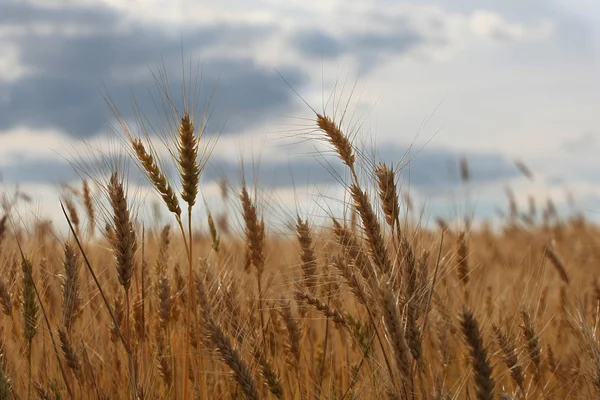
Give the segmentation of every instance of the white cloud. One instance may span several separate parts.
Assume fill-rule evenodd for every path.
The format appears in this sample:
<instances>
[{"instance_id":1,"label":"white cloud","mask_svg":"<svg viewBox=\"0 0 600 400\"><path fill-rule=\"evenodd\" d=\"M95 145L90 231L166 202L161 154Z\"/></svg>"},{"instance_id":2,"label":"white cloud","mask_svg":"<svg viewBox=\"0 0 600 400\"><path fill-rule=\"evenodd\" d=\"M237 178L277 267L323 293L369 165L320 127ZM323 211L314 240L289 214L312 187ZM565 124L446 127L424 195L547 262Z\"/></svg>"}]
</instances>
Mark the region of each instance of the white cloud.
<instances>
[{"instance_id":1,"label":"white cloud","mask_svg":"<svg viewBox=\"0 0 600 400\"><path fill-rule=\"evenodd\" d=\"M488 37L495 39L516 41L517 40L522 40L543 39L547 38L553 33L554 25L551 20L545 19L538 22L533 26L527 26L523 24L515 23L507 20L499 13L486 10L478 10L471 13L468 19L471 32L478 36Z\"/></svg>"}]
</instances>

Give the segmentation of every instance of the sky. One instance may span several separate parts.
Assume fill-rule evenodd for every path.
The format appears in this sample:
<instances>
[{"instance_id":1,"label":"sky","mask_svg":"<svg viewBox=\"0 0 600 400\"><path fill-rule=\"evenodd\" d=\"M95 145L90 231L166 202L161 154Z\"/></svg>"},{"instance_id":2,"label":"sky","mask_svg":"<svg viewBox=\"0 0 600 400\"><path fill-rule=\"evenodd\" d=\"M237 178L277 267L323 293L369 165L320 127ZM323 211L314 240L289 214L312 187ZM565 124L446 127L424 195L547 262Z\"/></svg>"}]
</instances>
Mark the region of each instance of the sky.
<instances>
[{"instance_id":1,"label":"sky","mask_svg":"<svg viewBox=\"0 0 600 400\"><path fill-rule=\"evenodd\" d=\"M219 137L203 177L203 197L209 207L220 208L218 180L225 176L234 184L241 181L241 159L248 179L256 178L273 215L300 212L312 215L325 212L336 205L323 206L323 200L344 198L340 181L348 183L345 170L314 131L314 110L334 116L365 154L363 172L367 175L374 157L402 169L401 190L408 191L429 220L436 216L455 217L466 209L481 218L491 217L497 207L506 209L505 186L510 186L523 206L531 195L541 204L550 196L561 209L572 195L577 210L594 219L600 209L600 193L597 167L600 142L596 113L600 108L599 52L600 48L600 3L590 0L473 1L331 0L224 0L217 2L177 0L0 0L0 168L3 190L14 190L16 185L33 199L24 214L60 219L58 200L61 182L79 186L79 176L72 164L92 162L89 149L119 149L119 132L106 99L113 103L126 120L135 122L135 103L152 124L158 123L156 75L164 71L175 96L201 71L202 82L198 105L210 101L210 119L206 127L207 137ZM459 181L458 160L463 156L469 161L472 179L466 187ZM532 181L520 175L513 163L519 158L535 173ZM134 175L130 182L135 193L143 193L148 184Z\"/></svg>"}]
</instances>

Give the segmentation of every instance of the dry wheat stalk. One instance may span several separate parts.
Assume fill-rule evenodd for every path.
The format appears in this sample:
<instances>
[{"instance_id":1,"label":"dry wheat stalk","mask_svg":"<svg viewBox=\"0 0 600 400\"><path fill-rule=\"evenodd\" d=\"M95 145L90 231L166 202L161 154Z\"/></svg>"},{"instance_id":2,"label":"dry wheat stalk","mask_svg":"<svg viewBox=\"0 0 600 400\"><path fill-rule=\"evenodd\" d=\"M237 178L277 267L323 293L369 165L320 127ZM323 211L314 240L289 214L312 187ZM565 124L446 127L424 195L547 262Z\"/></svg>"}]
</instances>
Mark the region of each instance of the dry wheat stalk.
<instances>
[{"instance_id":1,"label":"dry wheat stalk","mask_svg":"<svg viewBox=\"0 0 600 400\"><path fill-rule=\"evenodd\" d=\"M386 274L392 272L392 265L386 250L386 247L383 239L381 227L372 207L367 194L359 187L355 184L351 184L350 188L350 192L355 203L355 206L361 218L366 236L370 255L374 263L382 274Z\"/></svg>"},{"instance_id":2,"label":"dry wheat stalk","mask_svg":"<svg viewBox=\"0 0 600 400\"><path fill-rule=\"evenodd\" d=\"M459 163L461 180L463 183L467 183L470 179L470 171L467 158L464 155L460 157Z\"/></svg>"},{"instance_id":3,"label":"dry wheat stalk","mask_svg":"<svg viewBox=\"0 0 600 400\"><path fill-rule=\"evenodd\" d=\"M117 172L113 172L109 181L108 190L109 198L113 211L113 226L115 238L113 243L119 282L127 292L129 288L134 269L134 255L136 251L136 237L132 219L131 218L122 182L120 180Z\"/></svg>"},{"instance_id":4,"label":"dry wheat stalk","mask_svg":"<svg viewBox=\"0 0 600 400\"><path fill-rule=\"evenodd\" d=\"M533 180L534 176L532 172L525 164L522 160L517 159L516 161L515 159L515 165L520 172L526 177L531 180Z\"/></svg>"},{"instance_id":5,"label":"dry wheat stalk","mask_svg":"<svg viewBox=\"0 0 600 400\"><path fill-rule=\"evenodd\" d=\"M71 245L67 243L64 247L64 260L63 264L65 272L62 282L63 301L62 308L62 324L67 332L70 332L73 323L78 317L82 310L82 304L79 285L79 276L80 262L79 255Z\"/></svg>"},{"instance_id":6,"label":"dry wheat stalk","mask_svg":"<svg viewBox=\"0 0 600 400\"><path fill-rule=\"evenodd\" d=\"M380 297L380 304L381 312L391 346L404 390L409 397L412 398L412 367L410 361L410 351L406 342L405 331L402 321L401 315L398 309L397 298L399 297L394 293L393 286L387 282L381 290Z\"/></svg>"},{"instance_id":7,"label":"dry wheat stalk","mask_svg":"<svg viewBox=\"0 0 600 400\"><path fill-rule=\"evenodd\" d=\"M212 307L209 301L207 291L203 281L197 271L194 277L196 285L196 290L198 295L200 308L206 334L205 339L209 348L212 347L216 348L222 360L231 370L234 377L247 399L259 399L256 382L248 366L241 357L239 353L233 346L229 337L223 331L213 318L212 311Z\"/></svg>"},{"instance_id":8,"label":"dry wheat stalk","mask_svg":"<svg viewBox=\"0 0 600 400\"><path fill-rule=\"evenodd\" d=\"M293 292L295 299L299 302L306 302L307 304L312 306L325 316L331 319L335 323L345 327L347 326L347 320L345 315L340 311L330 306L315 296L309 293L298 291Z\"/></svg>"},{"instance_id":9,"label":"dry wheat stalk","mask_svg":"<svg viewBox=\"0 0 600 400\"><path fill-rule=\"evenodd\" d=\"M386 221L391 228L393 234L395 225L399 223L399 201L395 178L395 174L393 170L382 163L380 163L375 170L375 175L378 181L380 201L386 218Z\"/></svg>"},{"instance_id":10,"label":"dry wheat stalk","mask_svg":"<svg viewBox=\"0 0 600 400\"><path fill-rule=\"evenodd\" d=\"M494 388L495 384L492 375L492 367L487 355L487 350L484 344L478 323L470 309L464 307L460 316L461 327L465 338L468 345L475 376L477 398L480 400L494 400Z\"/></svg>"},{"instance_id":11,"label":"dry wheat stalk","mask_svg":"<svg viewBox=\"0 0 600 400\"><path fill-rule=\"evenodd\" d=\"M170 322L172 317L173 303L173 299L171 295L170 288L169 280L166 275L159 278L158 285L159 312L159 320L160 326L164 329L166 329Z\"/></svg>"},{"instance_id":12,"label":"dry wheat stalk","mask_svg":"<svg viewBox=\"0 0 600 400\"><path fill-rule=\"evenodd\" d=\"M39 307L36 299L35 286L33 278L33 270L32 262L23 256L22 261L23 284L22 287L22 308L24 320L24 329L23 334L26 342L26 346L28 371L28 394L31 395L32 373L32 346L33 340L38 330L38 319Z\"/></svg>"},{"instance_id":13,"label":"dry wheat stalk","mask_svg":"<svg viewBox=\"0 0 600 400\"><path fill-rule=\"evenodd\" d=\"M469 281L469 276L470 270L468 262L468 258L469 252L466 233L464 231L459 233L458 240L458 251L457 272L459 280L462 284L466 286Z\"/></svg>"},{"instance_id":14,"label":"dry wheat stalk","mask_svg":"<svg viewBox=\"0 0 600 400\"><path fill-rule=\"evenodd\" d=\"M597 396L600 396L600 349L596 335L595 328L591 327L582 315L578 314L576 318L577 326L577 334L579 337L580 345L585 354L587 354L592 365L591 367L592 371L587 377L591 382Z\"/></svg>"},{"instance_id":15,"label":"dry wheat stalk","mask_svg":"<svg viewBox=\"0 0 600 400\"><path fill-rule=\"evenodd\" d=\"M67 209L69 213L69 216L73 225L75 226L76 232L79 232L80 219L79 218L77 210L74 203L73 202L70 198L65 198L64 200L64 204Z\"/></svg>"},{"instance_id":16,"label":"dry wheat stalk","mask_svg":"<svg viewBox=\"0 0 600 400\"><path fill-rule=\"evenodd\" d=\"M300 245L300 251L301 267L303 272L305 285L309 292L313 294L315 293L318 280L316 255L313 246L313 239L311 230L308 221L304 221L299 217L297 217L296 228L296 233L298 241Z\"/></svg>"},{"instance_id":17,"label":"dry wheat stalk","mask_svg":"<svg viewBox=\"0 0 600 400\"><path fill-rule=\"evenodd\" d=\"M156 333L156 353L155 358L157 362L157 366L158 372L167 388L170 388L173 382L173 373L170 362L168 356L168 351L165 338L163 333Z\"/></svg>"},{"instance_id":18,"label":"dry wheat stalk","mask_svg":"<svg viewBox=\"0 0 600 400\"><path fill-rule=\"evenodd\" d=\"M544 251L545 256L549 259L559 274L562 280L567 284L569 284L570 280L569 276L566 269L565 265L560 257L552 245L545 246L545 253Z\"/></svg>"},{"instance_id":19,"label":"dry wheat stalk","mask_svg":"<svg viewBox=\"0 0 600 400\"><path fill-rule=\"evenodd\" d=\"M514 222L518 217L519 212L518 209L518 205L516 197L513 191L510 187L507 186L505 190L509 203L509 216L511 221Z\"/></svg>"},{"instance_id":20,"label":"dry wheat stalk","mask_svg":"<svg viewBox=\"0 0 600 400\"><path fill-rule=\"evenodd\" d=\"M421 362L422 352L421 333L417 321L421 312L420 299L427 288L427 281L423 282L426 273L425 269L427 260L427 253L418 263L411 245L406 238L400 238L400 244L402 259L403 293L406 324L406 338L413 357L417 362Z\"/></svg>"},{"instance_id":21,"label":"dry wheat stalk","mask_svg":"<svg viewBox=\"0 0 600 400\"><path fill-rule=\"evenodd\" d=\"M263 301L262 278L265 262L264 248L266 235L265 232L264 220L258 218L255 204L252 202L244 183L240 197L242 204L242 209L243 217L246 226L245 230L246 250L247 258L246 265L253 265L257 272L258 307L258 311L264 343L265 339L265 325L263 313Z\"/></svg>"},{"instance_id":22,"label":"dry wheat stalk","mask_svg":"<svg viewBox=\"0 0 600 400\"><path fill-rule=\"evenodd\" d=\"M280 312L288 332L288 337L287 346L289 354L292 356L294 367L298 369L300 365L301 353L301 348L300 343L302 336L302 331L296 320L293 316L291 311L291 307L289 303L280 303Z\"/></svg>"},{"instance_id":23,"label":"dry wheat stalk","mask_svg":"<svg viewBox=\"0 0 600 400\"><path fill-rule=\"evenodd\" d=\"M212 245L213 250L218 254L219 253L220 245L220 238L217 232L217 229L214 220L212 216L209 211L208 218L208 222L210 234L211 235Z\"/></svg>"},{"instance_id":24,"label":"dry wheat stalk","mask_svg":"<svg viewBox=\"0 0 600 400\"><path fill-rule=\"evenodd\" d=\"M160 236L160 241L158 253L155 263L155 274L157 278L163 276L166 272L167 268L169 264L169 247L171 240L171 229L169 225L165 225L162 230Z\"/></svg>"},{"instance_id":25,"label":"dry wheat stalk","mask_svg":"<svg viewBox=\"0 0 600 400\"><path fill-rule=\"evenodd\" d=\"M0 399L10 399L13 392L11 381L7 373L6 368L7 370L6 347L4 341L0 340Z\"/></svg>"},{"instance_id":26,"label":"dry wheat stalk","mask_svg":"<svg viewBox=\"0 0 600 400\"><path fill-rule=\"evenodd\" d=\"M182 186L182 198L188 205L190 210L194 205L198 194L199 178L201 169L197 159L199 152L199 138L195 133L195 126L187 110L181 118L180 122L178 140L177 146L178 150L178 157L179 169Z\"/></svg>"},{"instance_id":27,"label":"dry wheat stalk","mask_svg":"<svg viewBox=\"0 0 600 400\"><path fill-rule=\"evenodd\" d=\"M376 286L375 281L377 280L375 271L371 263L370 263L368 255L363 251L361 243L352 230L342 226L334 217L333 220L333 230L338 242L342 247L345 255L351 263L352 267L357 268L359 272L368 284L374 287Z\"/></svg>"},{"instance_id":28,"label":"dry wheat stalk","mask_svg":"<svg viewBox=\"0 0 600 400\"><path fill-rule=\"evenodd\" d=\"M277 399L282 400L284 399L284 394L283 383L279 374L275 368L274 364L266 357L260 349L260 347L256 347L254 352L254 356L260 367L262 375L265 380L265 384L269 390Z\"/></svg>"},{"instance_id":29,"label":"dry wheat stalk","mask_svg":"<svg viewBox=\"0 0 600 400\"><path fill-rule=\"evenodd\" d=\"M73 373L78 381L81 383L83 378L80 361L77 355L74 350L69 337L66 330L62 328L59 328L58 332L62 350L65 357L66 363L69 368Z\"/></svg>"},{"instance_id":30,"label":"dry wheat stalk","mask_svg":"<svg viewBox=\"0 0 600 400\"><path fill-rule=\"evenodd\" d=\"M23 278L22 293L22 308L24 319L24 336L26 340L30 345L38 329L38 318L39 308L36 299L33 278L32 263L29 259L23 258L22 265Z\"/></svg>"},{"instance_id":31,"label":"dry wheat stalk","mask_svg":"<svg viewBox=\"0 0 600 400\"><path fill-rule=\"evenodd\" d=\"M13 302L12 301L12 296L7 287L3 279L0 278L0 303L2 306L2 310L5 315L10 316L12 315Z\"/></svg>"},{"instance_id":32,"label":"dry wheat stalk","mask_svg":"<svg viewBox=\"0 0 600 400\"><path fill-rule=\"evenodd\" d=\"M242 211L245 224L245 234L249 264L255 267L260 276L262 273L265 261L264 250L265 235L264 221L258 219L256 207L253 203L249 195L245 185L242 188L240 197L242 205Z\"/></svg>"},{"instance_id":33,"label":"dry wheat stalk","mask_svg":"<svg viewBox=\"0 0 600 400\"><path fill-rule=\"evenodd\" d=\"M170 212L174 213L179 219L181 215L181 210L178 199L173 190L166 177L160 169L151 152L147 151L144 145L140 139L130 138L130 142L137 157L142 166L142 170L158 192L166 205Z\"/></svg>"},{"instance_id":34,"label":"dry wheat stalk","mask_svg":"<svg viewBox=\"0 0 600 400\"><path fill-rule=\"evenodd\" d=\"M82 193L83 201L85 208L88 220L88 229L91 237L94 233L95 223L95 212L93 204L91 191L87 180L83 180L82 186Z\"/></svg>"},{"instance_id":35,"label":"dry wheat stalk","mask_svg":"<svg viewBox=\"0 0 600 400\"><path fill-rule=\"evenodd\" d=\"M525 385L525 380L521 366L520 367L518 356L515 347L514 340L509 335L496 325L492 325L494 335L499 346L503 353L502 359L508 368L511 376L513 380L525 398L527 397Z\"/></svg>"},{"instance_id":36,"label":"dry wheat stalk","mask_svg":"<svg viewBox=\"0 0 600 400\"><path fill-rule=\"evenodd\" d=\"M237 350L233 346L230 340L216 324L211 319L207 319L205 328L208 336L210 345L215 347L224 363L228 365L233 372L233 376L247 399L258 400L260 397L257 390L257 385L250 369L241 357Z\"/></svg>"},{"instance_id":37,"label":"dry wheat stalk","mask_svg":"<svg viewBox=\"0 0 600 400\"><path fill-rule=\"evenodd\" d=\"M135 327L136 340L139 342L144 342L147 338L147 326L145 321L144 308L144 300L142 295L138 292L135 300L133 306L133 310Z\"/></svg>"},{"instance_id":38,"label":"dry wheat stalk","mask_svg":"<svg viewBox=\"0 0 600 400\"><path fill-rule=\"evenodd\" d=\"M356 181L357 181L354 164L356 159L351 143L336 123L328 116L323 116L317 113L317 125L326 135L329 141L334 147L340 158L350 169Z\"/></svg>"},{"instance_id":39,"label":"dry wheat stalk","mask_svg":"<svg viewBox=\"0 0 600 400\"><path fill-rule=\"evenodd\" d=\"M521 310L520 315L523 323L520 326L521 332L526 344L527 353L530 360L533 365L534 373L534 380L540 385L542 381L541 360L541 348L539 343L539 339L535 331L535 329L529 313L525 310Z\"/></svg>"},{"instance_id":40,"label":"dry wheat stalk","mask_svg":"<svg viewBox=\"0 0 600 400\"><path fill-rule=\"evenodd\" d=\"M110 331L111 333L111 340L113 343L120 340L120 329L122 328L125 317L125 311L121 294L119 293L114 300L113 310L115 319L117 324L113 323Z\"/></svg>"},{"instance_id":41,"label":"dry wheat stalk","mask_svg":"<svg viewBox=\"0 0 600 400\"><path fill-rule=\"evenodd\" d=\"M550 372L554 374L557 370L558 368L558 364L552 347L549 343L547 346L547 352L548 366L550 370Z\"/></svg>"},{"instance_id":42,"label":"dry wheat stalk","mask_svg":"<svg viewBox=\"0 0 600 400\"><path fill-rule=\"evenodd\" d=\"M2 218L0 218L0 245L1 245L4 239L7 232L7 226L8 218L8 214L4 214Z\"/></svg>"},{"instance_id":43,"label":"dry wheat stalk","mask_svg":"<svg viewBox=\"0 0 600 400\"><path fill-rule=\"evenodd\" d=\"M337 269L350 289L351 292L357 301L365 306L370 306L372 302L372 297L369 292L361 277L356 275L350 267L343 256L336 256L330 261L330 265Z\"/></svg>"}]
</instances>

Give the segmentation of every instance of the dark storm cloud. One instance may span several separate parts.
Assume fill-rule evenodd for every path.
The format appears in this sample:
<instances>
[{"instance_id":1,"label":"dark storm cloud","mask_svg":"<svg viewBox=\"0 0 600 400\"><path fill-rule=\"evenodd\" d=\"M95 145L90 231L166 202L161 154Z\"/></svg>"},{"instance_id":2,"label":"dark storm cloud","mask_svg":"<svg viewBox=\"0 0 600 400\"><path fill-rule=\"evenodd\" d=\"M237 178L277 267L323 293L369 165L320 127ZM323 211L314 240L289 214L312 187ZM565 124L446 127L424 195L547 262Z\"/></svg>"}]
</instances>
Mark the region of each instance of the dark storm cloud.
<instances>
[{"instance_id":1,"label":"dark storm cloud","mask_svg":"<svg viewBox=\"0 0 600 400\"><path fill-rule=\"evenodd\" d=\"M143 111L152 112L155 104L146 92L154 87L154 79L148 69L159 65L163 59L172 87L181 82L181 57L182 41L185 54L200 55L204 93L199 102L204 105L216 84L213 120L220 128L225 123L225 132L252 126L278 110L289 108L295 97L274 70L257 66L250 58L202 58L202 50L232 42L239 46L261 40L273 32L273 28L238 25L216 24L174 32L162 31L158 28L131 24L123 28L124 23L119 15L106 9L90 8L41 9L25 3L8 3L0 13L0 24L11 29L27 26L26 32L8 37L19 49L21 65L34 69L34 73L16 81L0 83L0 91L6 93L0 111L0 130L20 125L38 128L56 128L81 137L90 137L106 128L106 120L110 115L102 94L104 92L113 100L126 118L132 115L131 101L133 94ZM59 27L69 23L86 30L81 35L67 35L56 32L37 33L33 27L41 22ZM297 68L285 68L279 71L292 85L299 86L307 77Z\"/></svg>"},{"instance_id":2,"label":"dark storm cloud","mask_svg":"<svg viewBox=\"0 0 600 400\"><path fill-rule=\"evenodd\" d=\"M0 167L0 177L3 182L17 182L21 184L47 184L56 185L62 182L77 178L77 174L74 168L68 162L57 160L41 160L37 161L22 162Z\"/></svg>"},{"instance_id":3,"label":"dark storm cloud","mask_svg":"<svg viewBox=\"0 0 600 400\"><path fill-rule=\"evenodd\" d=\"M440 148L430 146L422 149L414 149L394 144L387 143L379 147L376 159L401 170L402 177L401 182L424 189L446 189L461 184L457 165L462 154ZM339 184L340 177L347 178L347 168L331 154L320 156L296 155L290 154L289 159L285 161L262 159L258 162L246 161L243 166L247 180L252 181L256 170L260 185L272 188L286 188L296 186ZM36 183L48 183L52 184L78 178L77 169L64 160L35 160L19 162L9 166L0 167L0 175L5 182ZM486 184L517 176L518 172L512 163L501 155L494 153L468 153L466 155L470 171L470 181L474 184ZM225 178L234 182L242 180L240 162L226 160L215 154L211 157L203 175L203 181L208 182ZM129 166L128 171L131 182L143 185L149 185L135 166ZM177 173L173 168L168 168L166 172L168 176L176 177ZM374 154L373 150L367 150L365 154ZM102 169L100 164L94 166ZM89 168L95 168L92 163Z\"/></svg>"},{"instance_id":4,"label":"dark storm cloud","mask_svg":"<svg viewBox=\"0 0 600 400\"><path fill-rule=\"evenodd\" d=\"M394 31L387 33L368 32L354 33L348 33L341 37L337 37L324 30L316 29L305 31L299 31L292 36L291 43L306 56L312 58L336 58L340 56L350 54L356 57L363 70L368 69L378 64L379 60L384 56L391 54L397 55L407 53L426 41L425 37L416 30L404 25L399 21L395 21L398 27Z\"/></svg>"},{"instance_id":5,"label":"dark storm cloud","mask_svg":"<svg viewBox=\"0 0 600 400\"><path fill-rule=\"evenodd\" d=\"M327 58L336 58L348 50L347 45L344 41L339 40L329 33L323 30L315 29L304 31L305 32L300 32L292 36L292 43L299 51L308 56L314 58L318 58L322 57Z\"/></svg>"},{"instance_id":6,"label":"dark storm cloud","mask_svg":"<svg viewBox=\"0 0 600 400\"><path fill-rule=\"evenodd\" d=\"M424 187L435 187L454 186L461 183L459 167L459 160L464 154L469 168L469 180L473 183L486 183L516 176L518 172L513 164L502 155L497 153L457 153L446 149L433 147L413 148L408 153L406 149L389 144L379 147L379 155L385 161L401 168L403 176L410 179L411 184Z\"/></svg>"},{"instance_id":7,"label":"dark storm cloud","mask_svg":"<svg viewBox=\"0 0 600 400\"><path fill-rule=\"evenodd\" d=\"M401 182L426 190L444 190L461 184L458 168L460 154L448 150L430 147L417 151L413 149L411 154L406 147L388 143L381 147L377 154L377 159L395 167L395 169L401 169ZM257 168L260 185L270 187L290 187L294 184L301 187L308 184L315 185L339 184L338 179L347 175L347 170L337 158L325 157L290 156L289 162L262 160ZM487 184L517 176L518 172L511 162L499 154L470 153L465 155L470 169L470 183L475 184ZM226 177L233 180L240 179L240 164L213 158L204 174L204 179L208 181ZM252 163L245 163L246 179L253 177L254 170ZM373 154L368 150L366 154Z\"/></svg>"}]
</instances>

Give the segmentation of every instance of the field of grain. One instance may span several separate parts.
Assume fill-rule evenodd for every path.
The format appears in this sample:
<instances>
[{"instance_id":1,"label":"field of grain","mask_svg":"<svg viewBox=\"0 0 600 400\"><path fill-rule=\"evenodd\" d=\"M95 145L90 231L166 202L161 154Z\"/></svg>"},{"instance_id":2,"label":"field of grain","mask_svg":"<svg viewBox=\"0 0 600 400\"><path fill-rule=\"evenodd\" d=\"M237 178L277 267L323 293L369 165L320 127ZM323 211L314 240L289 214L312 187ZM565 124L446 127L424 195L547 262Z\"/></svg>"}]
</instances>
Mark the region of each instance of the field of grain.
<instances>
[{"instance_id":1,"label":"field of grain","mask_svg":"<svg viewBox=\"0 0 600 400\"><path fill-rule=\"evenodd\" d=\"M162 227L148 227L136 219L125 172L115 166L104 178L84 180L79 188L72 188L61 199L70 231L57 233L46 222L24 228L15 209L20 197L5 195L0 223L0 399L384 399L530 399L599 398L600 394L600 350L596 336L600 302L598 227L581 217L561 218L550 201L543 209L518 210L513 199L499 229L465 220L423 226L404 217L396 170L375 160L361 164L360 153L334 118L315 113L311 128L332 148L348 170L346 215L323 215L325 222L313 223L309 215L289 216L289 234L273 233L261 214L260 186L223 184L223 200L232 214L238 212L243 229L232 228L233 214L211 215L203 226L194 226L194 214L205 205L197 200L202 190L201 175L211 149L202 136L202 122L186 109L173 110L171 135L164 138L172 157L163 160L148 136L135 134L125 123L119 126L130 155L169 211L170 223ZM172 181L162 169L167 162L173 162L179 175ZM468 165L462 164L463 180L469 180Z\"/></svg>"}]
</instances>

